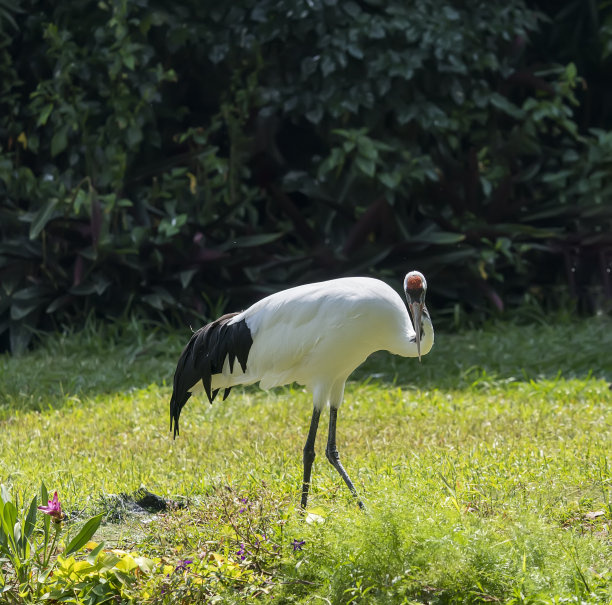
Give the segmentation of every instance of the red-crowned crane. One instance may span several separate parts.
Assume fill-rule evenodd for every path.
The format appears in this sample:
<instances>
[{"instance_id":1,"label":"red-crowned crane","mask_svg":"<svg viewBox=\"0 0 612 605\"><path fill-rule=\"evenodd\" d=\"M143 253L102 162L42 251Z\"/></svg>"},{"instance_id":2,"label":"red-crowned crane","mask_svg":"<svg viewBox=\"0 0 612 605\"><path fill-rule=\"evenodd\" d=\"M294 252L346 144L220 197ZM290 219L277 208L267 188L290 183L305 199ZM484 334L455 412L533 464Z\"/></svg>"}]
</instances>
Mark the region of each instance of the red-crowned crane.
<instances>
[{"instance_id":1,"label":"red-crowned crane","mask_svg":"<svg viewBox=\"0 0 612 605\"><path fill-rule=\"evenodd\" d=\"M181 354L174 377L173 391L170 403L170 430L174 429L174 438L179 434L179 418L182 409L192 393L203 388L211 404L220 389L224 389L224 400L233 386L259 382L262 389L298 382L312 392L314 407L309 431L303 453L303 480L301 507L306 508L315 453L314 444L322 408L329 404L330 414L326 456L345 482L352 494L357 497L355 488L340 461L336 443L337 411L343 399L345 383L349 375L373 352L383 350L406 357L421 357L429 352L434 342L433 326L425 304L427 284L424 276L417 271L410 271L405 277L404 288L412 321L400 296L389 286L380 280L364 277L342 278L294 287L266 297L242 312L225 315L195 332Z\"/></svg>"}]
</instances>

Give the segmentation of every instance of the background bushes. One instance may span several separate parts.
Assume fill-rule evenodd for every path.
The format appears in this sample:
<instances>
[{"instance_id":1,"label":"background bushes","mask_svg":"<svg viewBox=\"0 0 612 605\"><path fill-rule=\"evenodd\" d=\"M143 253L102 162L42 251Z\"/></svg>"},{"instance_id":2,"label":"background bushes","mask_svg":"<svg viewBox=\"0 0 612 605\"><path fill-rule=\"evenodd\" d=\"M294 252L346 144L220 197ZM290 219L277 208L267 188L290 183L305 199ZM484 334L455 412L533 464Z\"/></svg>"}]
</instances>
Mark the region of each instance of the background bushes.
<instances>
[{"instance_id":1,"label":"background bushes","mask_svg":"<svg viewBox=\"0 0 612 605\"><path fill-rule=\"evenodd\" d=\"M260 295L294 284L346 274L373 273L396 283L408 268L418 267L429 276L437 317L450 321L465 309L478 317L532 300L545 307L568 295L579 296L585 310L600 309L612 292L610 273L612 262L612 141L609 85L604 78L612 50L612 10L603 3L494 1L340 2L333 0L245 0L228 3L82 0L50 7L39 0L0 1L0 339L15 352L26 347L34 330L82 321L89 313L114 318L136 313L183 325L250 303Z\"/></svg>"}]
</instances>

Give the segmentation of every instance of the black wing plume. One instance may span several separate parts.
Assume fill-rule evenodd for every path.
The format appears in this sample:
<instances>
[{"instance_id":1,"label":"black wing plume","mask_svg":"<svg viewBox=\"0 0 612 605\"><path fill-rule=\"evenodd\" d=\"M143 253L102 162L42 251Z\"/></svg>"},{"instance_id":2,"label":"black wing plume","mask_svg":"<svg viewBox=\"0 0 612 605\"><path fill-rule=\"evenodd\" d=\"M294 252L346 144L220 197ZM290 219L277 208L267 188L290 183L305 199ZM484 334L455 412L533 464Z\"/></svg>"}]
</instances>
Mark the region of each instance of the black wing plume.
<instances>
[{"instance_id":1,"label":"black wing plume","mask_svg":"<svg viewBox=\"0 0 612 605\"><path fill-rule=\"evenodd\" d=\"M211 405L219 389L211 391L212 376L221 372L226 358L229 358L230 371L233 371L234 362L237 358L243 372L246 372L247 359L253 341L250 331L244 320L228 325L230 320L239 313L233 313L225 315L201 328L194 333L179 358L174 376L173 391L170 403L170 430L174 430L174 438L179 434L179 419L181 411L191 395L190 389L201 379ZM229 395L230 388L225 388L223 400Z\"/></svg>"}]
</instances>

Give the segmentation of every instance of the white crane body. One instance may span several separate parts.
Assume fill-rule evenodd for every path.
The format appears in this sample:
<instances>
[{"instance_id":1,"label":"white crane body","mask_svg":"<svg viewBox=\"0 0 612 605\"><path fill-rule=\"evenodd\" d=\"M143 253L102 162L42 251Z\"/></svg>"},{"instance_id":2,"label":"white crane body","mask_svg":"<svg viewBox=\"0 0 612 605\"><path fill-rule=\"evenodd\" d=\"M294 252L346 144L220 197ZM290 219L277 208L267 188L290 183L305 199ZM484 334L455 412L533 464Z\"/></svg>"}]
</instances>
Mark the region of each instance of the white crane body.
<instances>
[{"instance_id":1,"label":"white crane body","mask_svg":"<svg viewBox=\"0 0 612 605\"><path fill-rule=\"evenodd\" d=\"M330 405L331 411L327 455L355 495L355 490L339 461L335 441L335 422L337 411L342 401L346 379L373 352L384 350L406 357L419 357L429 352L434 342L433 328L424 301L426 282L419 272L411 272L406 277L404 286L411 312L418 323L416 331L405 303L391 287L379 280L366 277L342 278L294 287L271 295L254 304L243 312L227 315L195 332L182 354L176 370L171 405L171 429L173 420L176 437L180 412L191 394L204 389L211 404L219 389L225 389L224 399L233 386L259 383L261 388L266 389L295 382L304 386L313 393L313 418L304 456L304 482L302 504L305 508L319 416L323 407Z\"/></svg>"},{"instance_id":2,"label":"white crane body","mask_svg":"<svg viewBox=\"0 0 612 605\"><path fill-rule=\"evenodd\" d=\"M345 380L373 351L384 350L404 356L417 356L415 333L404 302L392 288L380 280L363 277L338 279L295 287L266 297L230 320L227 327L245 320L253 340L244 373L239 364L233 364L233 373L227 357L221 373L212 376L212 390L258 382L263 390L295 382L308 388L314 395L314 405L319 409L329 403L340 406ZM433 343L433 337L430 342L422 342L422 352L427 352ZM338 342L342 343L342 355L338 354ZM265 338L258 338L258 334L265 334Z\"/></svg>"}]
</instances>

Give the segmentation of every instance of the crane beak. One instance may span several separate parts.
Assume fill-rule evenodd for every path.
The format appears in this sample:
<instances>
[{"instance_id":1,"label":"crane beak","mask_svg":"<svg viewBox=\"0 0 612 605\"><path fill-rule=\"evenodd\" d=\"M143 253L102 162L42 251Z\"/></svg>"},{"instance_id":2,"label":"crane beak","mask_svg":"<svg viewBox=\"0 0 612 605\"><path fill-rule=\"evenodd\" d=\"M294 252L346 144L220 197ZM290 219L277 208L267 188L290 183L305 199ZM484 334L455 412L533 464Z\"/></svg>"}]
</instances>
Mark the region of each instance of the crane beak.
<instances>
[{"instance_id":1,"label":"crane beak","mask_svg":"<svg viewBox=\"0 0 612 605\"><path fill-rule=\"evenodd\" d=\"M418 302L409 302L409 308L412 315L413 325L415 330L416 336L416 342L419 361L421 361L421 353L420 349L421 337L422 315L422 311L423 307L422 303Z\"/></svg>"}]
</instances>

